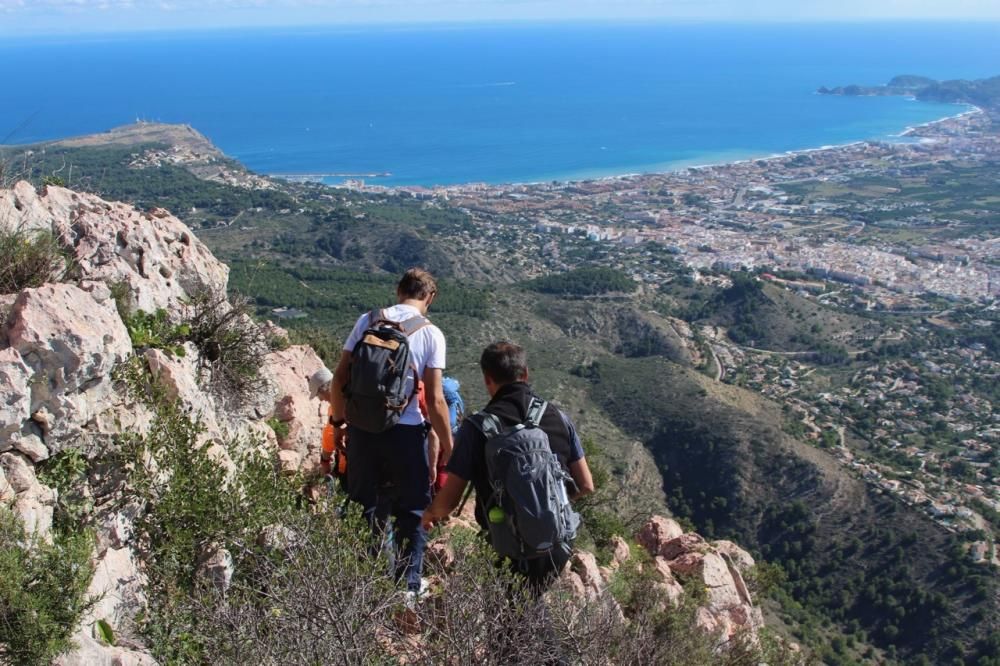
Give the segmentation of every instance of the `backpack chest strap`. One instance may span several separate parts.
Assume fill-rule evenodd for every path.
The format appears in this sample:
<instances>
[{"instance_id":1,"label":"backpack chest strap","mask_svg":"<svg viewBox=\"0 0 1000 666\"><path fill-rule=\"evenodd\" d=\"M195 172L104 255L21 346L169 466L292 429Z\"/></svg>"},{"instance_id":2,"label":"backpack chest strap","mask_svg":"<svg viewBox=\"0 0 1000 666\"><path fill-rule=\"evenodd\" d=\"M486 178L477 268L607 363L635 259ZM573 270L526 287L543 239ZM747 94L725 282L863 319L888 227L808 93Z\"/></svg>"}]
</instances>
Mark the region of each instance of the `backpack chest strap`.
<instances>
[{"instance_id":1,"label":"backpack chest strap","mask_svg":"<svg viewBox=\"0 0 1000 666\"><path fill-rule=\"evenodd\" d=\"M547 408L547 402L537 397L533 396L529 405L525 422L525 424L534 427L539 427L541 423L541 420Z\"/></svg>"}]
</instances>

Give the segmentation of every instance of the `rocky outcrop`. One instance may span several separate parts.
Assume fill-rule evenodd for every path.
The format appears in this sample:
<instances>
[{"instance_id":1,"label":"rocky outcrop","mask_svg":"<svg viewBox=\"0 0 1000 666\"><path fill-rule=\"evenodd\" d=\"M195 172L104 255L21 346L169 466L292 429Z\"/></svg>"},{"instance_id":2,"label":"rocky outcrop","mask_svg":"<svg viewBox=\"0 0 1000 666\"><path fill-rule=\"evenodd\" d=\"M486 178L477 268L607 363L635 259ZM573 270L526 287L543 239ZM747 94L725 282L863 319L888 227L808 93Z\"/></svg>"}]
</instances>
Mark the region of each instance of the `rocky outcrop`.
<instances>
[{"instance_id":1,"label":"rocky outcrop","mask_svg":"<svg viewBox=\"0 0 1000 666\"><path fill-rule=\"evenodd\" d=\"M660 555L659 549L661 546L684 534L683 529L675 520L656 515L642 527L636 536L638 543L655 556Z\"/></svg>"},{"instance_id":2,"label":"rocky outcrop","mask_svg":"<svg viewBox=\"0 0 1000 666\"><path fill-rule=\"evenodd\" d=\"M32 370L29 384L32 431L39 431L49 453L56 453L77 439L80 431L109 402L112 392L111 371L132 352L128 333L112 302L98 302L88 293L73 285L55 284L24 290L18 295L3 331L9 347L5 352L18 354L22 362ZM18 423L7 423L4 427L25 432Z\"/></svg>"},{"instance_id":3,"label":"rocky outcrop","mask_svg":"<svg viewBox=\"0 0 1000 666\"><path fill-rule=\"evenodd\" d=\"M72 283L51 283L2 297L0 328L0 501L19 517L28 533L50 540L58 491L40 482L35 466L71 448L98 465L111 453L121 433L142 434L149 430L152 414L120 391L112 375L124 360L139 354L168 399L202 422L202 440L217 463L231 469L233 464L221 443L229 439L251 440L269 448L285 470L293 471L316 464L325 407L309 393L307 380L323 363L309 347L294 347L271 353L262 368L264 389L257 403L242 411L223 407L202 382L202 360L194 344L185 344L183 355L160 349L135 349L112 292L131 310L181 312L198 293L226 294L228 271L180 221L162 209L144 213L126 205L54 186L38 191L25 182L0 192L0 226L51 233L65 247L73 262ZM132 523L140 506L123 509L102 497L99 478L86 491L96 509L97 543L93 557L95 572L89 592L99 601L82 620L75 637L77 652L60 657L58 664L151 664L153 660L140 651L102 644L95 626L101 620L116 628L127 624L143 606L145 581L134 550ZM201 574L222 589L232 576L230 555L221 549L206 553ZM288 433L279 443L266 420L274 417L288 425Z\"/></svg>"},{"instance_id":4,"label":"rocky outcrop","mask_svg":"<svg viewBox=\"0 0 1000 666\"><path fill-rule=\"evenodd\" d=\"M283 452L295 453L295 456L285 455L290 462L303 461L310 467L318 461L326 404L301 389L308 386L308 380L324 363L310 347L293 346L269 355L266 366L269 373L273 378L277 399L274 405L274 418L287 425L288 434L278 439L278 445Z\"/></svg>"},{"instance_id":5,"label":"rocky outcrop","mask_svg":"<svg viewBox=\"0 0 1000 666\"><path fill-rule=\"evenodd\" d=\"M162 208L143 213L126 204L107 202L96 196L78 193L64 188L49 186L38 192L27 182L19 182L13 189L0 193L0 222L14 228L50 232L70 250L82 289L110 294L108 286L125 285L131 306L151 312L159 308L169 308L205 289L213 294L224 293L228 278L228 267L216 259L183 223Z\"/></svg>"},{"instance_id":6,"label":"rocky outcrop","mask_svg":"<svg viewBox=\"0 0 1000 666\"><path fill-rule=\"evenodd\" d=\"M698 627L712 635L720 647L742 633L754 642L763 624L762 612L754 605L742 576L741 565L753 563L753 557L729 541L707 542L697 533L685 533L675 520L655 515L636 534L637 543L652 557L651 565L633 557L627 542L616 536L610 547L612 558L608 566L599 567L593 553L576 552L562 575L563 588L585 603L594 601L606 592L620 570L628 563L641 570L648 567L653 575L653 583L667 602L676 606L697 587L703 592L705 600L697 610L696 621Z\"/></svg>"},{"instance_id":7,"label":"rocky outcrop","mask_svg":"<svg viewBox=\"0 0 1000 666\"><path fill-rule=\"evenodd\" d=\"M752 568L754 560L751 555L730 541L707 542L697 533L685 533L675 521L661 517L654 517L642 527L637 536L640 543L654 559L654 567L663 579L663 588L672 601L677 602L685 589L678 581L684 581L686 585L698 585L704 589L708 600L698 611L698 626L716 635L720 644L727 642L740 632L749 632L752 637L764 626L762 611L754 606L742 574Z\"/></svg>"}]
</instances>

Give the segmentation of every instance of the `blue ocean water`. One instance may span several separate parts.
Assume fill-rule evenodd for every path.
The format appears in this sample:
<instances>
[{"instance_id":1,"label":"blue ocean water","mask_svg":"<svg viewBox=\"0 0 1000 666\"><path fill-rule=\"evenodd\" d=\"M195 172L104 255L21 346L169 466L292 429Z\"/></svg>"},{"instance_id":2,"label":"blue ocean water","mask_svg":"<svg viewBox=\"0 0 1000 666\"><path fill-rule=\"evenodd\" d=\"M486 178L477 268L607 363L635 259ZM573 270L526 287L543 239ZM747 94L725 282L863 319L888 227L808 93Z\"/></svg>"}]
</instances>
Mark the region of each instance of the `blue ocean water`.
<instances>
[{"instance_id":1,"label":"blue ocean water","mask_svg":"<svg viewBox=\"0 0 1000 666\"><path fill-rule=\"evenodd\" d=\"M392 173L369 182L392 184L534 181L650 171L889 136L906 127L960 112L956 106L919 103L900 98L839 98L814 94L819 85L879 84L902 72L941 78L977 78L1000 74L1000 42L996 24L883 24L779 25L662 24L642 25L568 24L254 31L10 40L0 46L5 75L0 100L0 138L16 144L99 131L140 118L190 124L251 168L262 173Z\"/></svg>"}]
</instances>

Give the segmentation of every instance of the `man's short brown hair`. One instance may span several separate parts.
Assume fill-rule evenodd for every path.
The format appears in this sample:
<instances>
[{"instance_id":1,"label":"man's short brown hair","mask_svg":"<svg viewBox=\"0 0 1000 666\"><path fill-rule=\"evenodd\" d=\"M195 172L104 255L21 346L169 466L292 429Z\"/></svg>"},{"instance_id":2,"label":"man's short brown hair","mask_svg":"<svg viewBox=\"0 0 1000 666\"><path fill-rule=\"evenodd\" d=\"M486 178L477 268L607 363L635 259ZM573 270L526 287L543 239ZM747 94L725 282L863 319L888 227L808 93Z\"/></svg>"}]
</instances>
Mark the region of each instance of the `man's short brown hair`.
<instances>
[{"instance_id":1,"label":"man's short brown hair","mask_svg":"<svg viewBox=\"0 0 1000 666\"><path fill-rule=\"evenodd\" d=\"M506 341L499 341L488 346L482 353L480 363L481 369L484 374L497 384L502 385L525 380L528 374L526 359L526 354L523 348L513 343Z\"/></svg>"},{"instance_id":2,"label":"man's short brown hair","mask_svg":"<svg viewBox=\"0 0 1000 666\"><path fill-rule=\"evenodd\" d=\"M422 268L414 267L406 271L400 280L397 286L397 292L398 296L404 299L409 299L424 300L437 292L436 282L433 277L429 272Z\"/></svg>"}]
</instances>

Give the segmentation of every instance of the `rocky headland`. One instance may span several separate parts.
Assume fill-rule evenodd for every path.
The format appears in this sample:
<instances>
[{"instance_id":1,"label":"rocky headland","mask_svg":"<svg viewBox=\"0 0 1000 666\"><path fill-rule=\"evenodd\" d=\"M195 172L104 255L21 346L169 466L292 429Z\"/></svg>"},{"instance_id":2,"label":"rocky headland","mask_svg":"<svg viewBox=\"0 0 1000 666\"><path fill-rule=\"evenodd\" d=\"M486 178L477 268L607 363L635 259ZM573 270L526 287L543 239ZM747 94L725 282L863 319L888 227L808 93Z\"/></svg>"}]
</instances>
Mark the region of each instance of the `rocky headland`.
<instances>
[{"instance_id":1,"label":"rocky headland","mask_svg":"<svg viewBox=\"0 0 1000 666\"><path fill-rule=\"evenodd\" d=\"M816 91L820 94L855 96L906 96L927 102L968 104L984 109L995 121L1000 113L1000 76L976 80L960 80L938 81L927 77L912 75L900 75L893 78L884 86L867 86L855 84L830 88L823 86Z\"/></svg>"}]
</instances>

